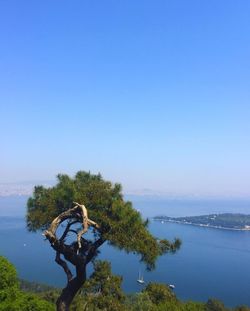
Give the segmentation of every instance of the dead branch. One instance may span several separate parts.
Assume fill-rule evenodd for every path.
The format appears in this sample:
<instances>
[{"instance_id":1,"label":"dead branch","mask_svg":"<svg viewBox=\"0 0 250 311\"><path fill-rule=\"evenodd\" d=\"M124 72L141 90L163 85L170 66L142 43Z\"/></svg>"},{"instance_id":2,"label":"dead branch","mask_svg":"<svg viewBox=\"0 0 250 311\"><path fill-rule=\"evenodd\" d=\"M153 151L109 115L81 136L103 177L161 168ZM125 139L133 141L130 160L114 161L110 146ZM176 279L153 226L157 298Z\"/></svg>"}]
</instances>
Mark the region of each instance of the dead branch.
<instances>
[{"instance_id":1,"label":"dead branch","mask_svg":"<svg viewBox=\"0 0 250 311\"><path fill-rule=\"evenodd\" d=\"M82 235L86 233L88 231L88 227L91 226L97 229L99 228L99 225L92 220L89 219L87 210L85 206L80 204L76 202L72 202L76 205L74 207L62 213L53 220L49 228L49 229L44 232L45 237L49 240L52 245L54 245L56 241L58 241L56 234L56 231L58 227L61 223L67 219L76 219L76 221L70 222L67 226L60 240L61 242L65 238L70 229L70 226L75 223L81 221L83 228L80 232L77 233L77 237L78 247L80 250L81 246L81 239Z\"/></svg>"},{"instance_id":2,"label":"dead branch","mask_svg":"<svg viewBox=\"0 0 250 311\"><path fill-rule=\"evenodd\" d=\"M77 234L78 233L74 230L70 229L71 225L72 225L78 222L76 219L76 221L70 222L69 221L66 227L64 232L59 240L61 241L65 241L64 240L69 232L73 232Z\"/></svg>"},{"instance_id":3,"label":"dead branch","mask_svg":"<svg viewBox=\"0 0 250 311\"><path fill-rule=\"evenodd\" d=\"M77 238L79 250L81 247L81 239L82 235L86 233L88 229L89 226L92 226L96 228L99 228L98 224L88 218L88 213L86 207L84 205L80 205L80 204L76 202L72 202L77 205L76 206L80 208L82 213L82 223L83 229L78 233Z\"/></svg>"},{"instance_id":4,"label":"dead branch","mask_svg":"<svg viewBox=\"0 0 250 311\"><path fill-rule=\"evenodd\" d=\"M56 254L56 258L55 259L56 263L58 263L63 269L67 277L68 282L72 280L73 276L70 269L69 269L67 264L66 261L62 260L60 256L60 254L57 250Z\"/></svg>"},{"instance_id":5,"label":"dead branch","mask_svg":"<svg viewBox=\"0 0 250 311\"><path fill-rule=\"evenodd\" d=\"M86 260L87 264L90 262L95 255L96 251L106 240L101 237L93 243L88 252Z\"/></svg>"}]
</instances>

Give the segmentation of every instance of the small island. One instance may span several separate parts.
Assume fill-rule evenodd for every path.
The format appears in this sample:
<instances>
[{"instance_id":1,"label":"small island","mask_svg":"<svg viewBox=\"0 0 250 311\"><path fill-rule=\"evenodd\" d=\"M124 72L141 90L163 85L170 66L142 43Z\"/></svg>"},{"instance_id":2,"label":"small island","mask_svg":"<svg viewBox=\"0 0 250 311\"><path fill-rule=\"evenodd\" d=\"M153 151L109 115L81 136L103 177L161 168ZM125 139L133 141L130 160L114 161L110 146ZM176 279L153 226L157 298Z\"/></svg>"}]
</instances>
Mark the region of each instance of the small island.
<instances>
[{"instance_id":1,"label":"small island","mask_svg":"<svg viewBox=\"0 0 250 311\"><path fill-rule=\"evenodd\" d=\"M206 227L222 229L247 231L250 230L250 215L241 214L227 213L221 214L215 214L196 216L178 217L158 216L154 217L154 220L164 222L172 222L191 225L194 225L202 227Z\"/></svg>"}]
</instances>

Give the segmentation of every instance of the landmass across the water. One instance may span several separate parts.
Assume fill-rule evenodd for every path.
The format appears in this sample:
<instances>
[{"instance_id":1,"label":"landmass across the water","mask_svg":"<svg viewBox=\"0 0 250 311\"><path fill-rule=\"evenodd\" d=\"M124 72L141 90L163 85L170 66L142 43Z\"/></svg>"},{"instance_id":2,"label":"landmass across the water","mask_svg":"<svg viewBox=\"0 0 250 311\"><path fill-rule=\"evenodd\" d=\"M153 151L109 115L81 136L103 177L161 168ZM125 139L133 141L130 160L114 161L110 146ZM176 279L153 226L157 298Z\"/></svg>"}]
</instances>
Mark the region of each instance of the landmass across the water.
<instances>
[{"instance_id":1,"label":"landmass across the water","mask_svg":"<svg viewBox=\"0 0 250 311\"><path fill-rule=\"evenodd\" d=\"M172 222L184 224L194 225L204 227L208 227L221 229L236 230L243 230L245 231L250 230L250 215L242 214L226 213L221 214L213 214L197 216L178 217L158 216L154 217L154 220L164 222Z\"/></svg>"}]
</instances>

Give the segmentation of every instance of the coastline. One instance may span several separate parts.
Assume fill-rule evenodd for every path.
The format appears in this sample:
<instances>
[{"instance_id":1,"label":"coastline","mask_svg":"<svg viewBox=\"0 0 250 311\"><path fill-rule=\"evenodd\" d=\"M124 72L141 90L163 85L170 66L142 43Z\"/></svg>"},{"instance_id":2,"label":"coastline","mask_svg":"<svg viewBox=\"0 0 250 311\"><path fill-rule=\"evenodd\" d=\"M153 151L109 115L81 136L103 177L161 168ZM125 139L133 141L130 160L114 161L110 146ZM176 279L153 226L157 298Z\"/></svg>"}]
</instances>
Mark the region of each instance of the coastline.
<instances>
[{"instance_id":1,"label":"coastline","mask_svg":"<svg viewBox=\"0 0 250 311\"><path fill-rule=\"evenodd\" d=\"M166 219L153 218L154 221L159 221L164 223L167 222L180 224L189 225L205 228L219 229L222 230L241 231L250 231L250 228L237 228L223 227L219 226L209 225L194 223L183 221L176 220Z\"/></svg>"}]
</instances>

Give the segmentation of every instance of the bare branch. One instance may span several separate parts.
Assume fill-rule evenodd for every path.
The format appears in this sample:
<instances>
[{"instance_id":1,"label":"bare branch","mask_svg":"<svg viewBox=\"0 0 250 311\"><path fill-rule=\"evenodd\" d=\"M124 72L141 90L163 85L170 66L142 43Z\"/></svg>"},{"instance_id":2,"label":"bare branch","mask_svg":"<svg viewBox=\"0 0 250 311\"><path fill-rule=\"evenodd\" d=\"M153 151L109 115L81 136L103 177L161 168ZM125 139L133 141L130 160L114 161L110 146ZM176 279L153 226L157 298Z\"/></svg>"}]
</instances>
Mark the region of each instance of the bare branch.
<instances>
[{"instance_id":1,"label":"bare branch","mask_svg":"<svg viewBox=\"0 0 250 311\"><path fill-rule=\"evenodd\" d=\"M70 282L72 280L73 276L66 262L67 261L62 260L60 256L60 254L57 250L56 254L56 258L55 259L56 263L58 263L63 269L66 274L68 282Z\"/></svg>"},{"instance_id":2,"label":"bare branch","mask_svg":"<svg viewBox=\"0 0 250 311\"><path fill-rule=\"evenodd\" d=\"M59 240L61 241L65 241L64 240L66 237L68 233L69 232L71 231L72 232L75 230L70 230L71 225L72 225L78 222L77 219L76 221L70 222L68 223L63 234Z\"/></svg>"},{"instance_id":3,"label":"bare branch","mask_svg":"<svg viewBox=\"0 0 250 311\"><path fill-rule=\"evenodd\" d=\"M71 229L67 232L71 232L76 234L77 236L78 232L75 230Z\"/></svg>"},{"instance_id":4,"label":"bare branch","mask_svg":"<svg viewBox=\"0 0 250 311\"><path fill-rule=\"evenodd\" d=\"M80 257L79 257L74 248L72 248L72 246L64 244L63 241L56 240L52 240L51 236L46 237L48 238L51 244L51 247L56 251L63 255L65 259L75 266L81 262L81 263L84 262L84 258Z\"/></svg>"},{"instance_id":5,"label":"bare branch","mask_svg":"<svg viewBox=\"0 0 250 311\"><path fill-rule=\"evenodd\" d=\"M96 228L96 229L100 228L98 224L88 218L88 215L86 207L76 202L73 202L76 206L62 213L53 220L49 228L49 229L44 232L45 237L49 240L52 245L57 241L56 232L57 229L60 224L67 219L72 219L76 218L77 220L72 222L71 224L68 224L60 240L61 242L65 238L69 230L69 228L72 224L80 221L81 219L83 228L79 233L78 231L77 236L78 248L81 248L81 239L82 235L86 233L88 229L89 226L92 226Z\"/></svg>"},{"instance_id":6,"label":"bare branch","mask_svg":"<svg viewBox=\"0 0 250 311\"><path fill-rule=\"evenodd\" d=\"M80 208L82 212L82 223L83 229L78 233L77 238L78 243L78 247L81 248L81 236L87 232L89 224L91 226L93 226L96 228L99 228L99 225L93 221L88 218L88 214L87 210L85 206L80 204L76 202L72 202L77 205L76 206Z\"/></svg>"},{"instance_id":7,"label":"bare branch","mask_svg":"<svg viewBox=\"0 0 250 311\"><path fill-rule=\"evenodd\" d=\"M99 229L100 227L97 223L89 219L88 220L88 224L89 226L93 226L94 228Z\"/></svg>"},{"instance_id":8,"label":"bare branch","mask_svg":"<svg viewBox=\"0 0 250 311\"><path fill-rule=\"evenodd\" d=\"M91 261L95 254L97 249L103 244L106 240L101 237L99 239L94 242L90 248L88 253L87 255L86 262L87 264Z\"/></svg>"},{"instance_id":9,"label":"bare branch","mask_svg":"<svg viewBox=\"0 0 250 311\"><path fill-rule=\"evenodd\" d=\"M77 238L79 250L81 247L81 236L85 233L87 232L88 228L88 217L87 210L84 205L80 205L80 204L74 202L80 209L81 207L82 213L82 223L83 229L77 234Z\"/></svg>"}]
</instances>

